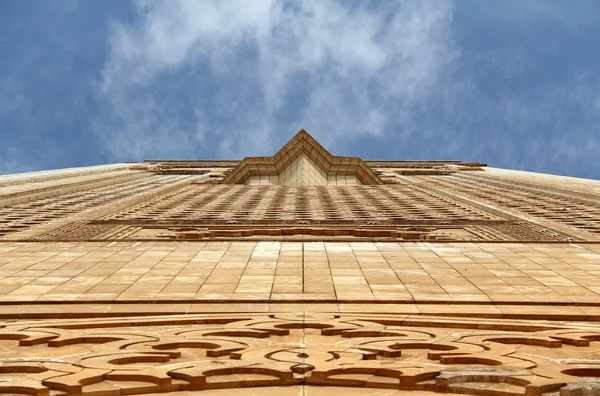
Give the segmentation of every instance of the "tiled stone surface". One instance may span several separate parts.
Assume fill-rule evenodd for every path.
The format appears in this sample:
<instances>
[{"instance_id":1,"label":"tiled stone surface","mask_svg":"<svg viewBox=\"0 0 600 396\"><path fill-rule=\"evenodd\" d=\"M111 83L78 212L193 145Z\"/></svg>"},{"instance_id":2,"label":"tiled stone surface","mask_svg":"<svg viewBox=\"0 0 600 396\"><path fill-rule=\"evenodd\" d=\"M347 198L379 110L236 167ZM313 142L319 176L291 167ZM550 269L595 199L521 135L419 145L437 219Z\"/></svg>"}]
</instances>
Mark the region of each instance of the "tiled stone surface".
<instances>
[{"instance_id":1,"label":"tiled stone surface","mask_svg":"<svg viewBox=\"0 0 600 396\"><path fill-rule=\"evenodd\" d=\"M89 243L0 243L0 302L29 301L177 301L181 300L216 301L228 300L273 301L425 302L510 303L600 303L600 244L481 244L465 243L445 244L423 243L347 243L239 242Z\"/></svg>"}]
</instances>

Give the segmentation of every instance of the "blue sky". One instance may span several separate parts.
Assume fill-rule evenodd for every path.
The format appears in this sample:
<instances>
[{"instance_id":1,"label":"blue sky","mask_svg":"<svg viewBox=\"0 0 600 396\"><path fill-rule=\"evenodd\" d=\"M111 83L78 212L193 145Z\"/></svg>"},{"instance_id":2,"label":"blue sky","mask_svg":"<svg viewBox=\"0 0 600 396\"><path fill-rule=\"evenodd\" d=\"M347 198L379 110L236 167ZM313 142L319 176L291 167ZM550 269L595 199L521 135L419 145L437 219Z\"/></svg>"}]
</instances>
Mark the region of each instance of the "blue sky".
<instances>
[{"instance_id":1,"label":"blue sky","mask_svg":"<svg viewBox=\"0 0 600 396\"><path fill-rule=\"evenodd\" d=\"M335 155L353 155L368 159L455 159L485 162L493 166L600 179L600 4L597 0L397 1L300 0L152 1L98 0L0 0L0 174L156 158L210 159L240 159L248 155L271 155L303 126Z\"/></svg>"}]
</instances>

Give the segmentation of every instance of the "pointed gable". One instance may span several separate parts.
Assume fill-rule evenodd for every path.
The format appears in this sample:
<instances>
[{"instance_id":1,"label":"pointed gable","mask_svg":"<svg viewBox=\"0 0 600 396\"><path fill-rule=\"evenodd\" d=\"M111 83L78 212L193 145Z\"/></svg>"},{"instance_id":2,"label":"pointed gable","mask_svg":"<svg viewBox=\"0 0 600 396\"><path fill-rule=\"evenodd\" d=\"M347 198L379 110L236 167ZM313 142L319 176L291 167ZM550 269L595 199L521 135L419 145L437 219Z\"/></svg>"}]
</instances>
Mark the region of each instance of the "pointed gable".
<instances>
[{"instance_id":1,"label":"pointed gable","mask_svg":"<svg viewBox=\"0 0 600 396\"><path fill-rule=\"evenodd\" d=\"M302 129L272 157L278 170L278 171L287 166L293 161L297 159L302 154L309 158L321 168L327 172L328 172L334 157L307 132L303 129Z\"/></svg>"},{"instance_id":2,"label":"pointed gable","mask_svg":"<svg viewBox=\"0 0 600 396\"><path fill-rule=\"evenodd\" d=\"M300 186L366 184L384 184L359 157L351 157L333 156L306 131L302 129L272 157L245 157L222 182L228 184L262 184Z\"/></svg>"}]
</instances>

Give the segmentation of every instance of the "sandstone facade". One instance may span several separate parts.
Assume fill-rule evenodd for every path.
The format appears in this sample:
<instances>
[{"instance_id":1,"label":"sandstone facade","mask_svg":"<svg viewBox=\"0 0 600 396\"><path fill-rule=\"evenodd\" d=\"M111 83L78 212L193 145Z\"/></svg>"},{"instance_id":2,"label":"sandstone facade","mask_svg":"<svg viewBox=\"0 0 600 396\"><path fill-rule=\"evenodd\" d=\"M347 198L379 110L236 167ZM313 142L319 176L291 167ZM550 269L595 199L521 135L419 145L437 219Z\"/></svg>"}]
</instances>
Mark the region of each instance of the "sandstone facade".
<instances>
[{"instance_id":1,"label":"sandstone facade","mask_svg":"<svg viewBox=\"0 0 600 396\"><path fill-rule=\"evenodd\" d=\"M0 176L0 393L44 395L207 394L323 394L428 395L443 393L503 396L600 395L600 182L492 168L480 163L453 161L365 161L359 158L334 156L303 130L272 157L248 157L240 161L188 161L158 160Z\"/></svg>"}]
</instances>

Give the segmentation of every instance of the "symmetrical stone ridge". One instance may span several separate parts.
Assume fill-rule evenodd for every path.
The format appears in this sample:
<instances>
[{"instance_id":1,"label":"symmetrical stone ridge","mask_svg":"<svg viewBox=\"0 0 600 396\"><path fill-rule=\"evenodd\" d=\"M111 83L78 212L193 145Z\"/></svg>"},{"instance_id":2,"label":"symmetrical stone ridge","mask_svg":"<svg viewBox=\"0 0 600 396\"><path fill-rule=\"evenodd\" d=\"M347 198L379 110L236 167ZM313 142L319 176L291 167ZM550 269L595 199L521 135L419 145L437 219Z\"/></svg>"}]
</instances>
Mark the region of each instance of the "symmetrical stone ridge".
<instances>
[{"instance_id":1,"label":"symmetrical stone ridge","mask_svg":"<svg viewBox=\"0 0 600 396\"><path fill-rule=\"evenodd\" d=\"M236 184L256 184L302 186L349 185L359 184L376 185L384 183L360 158L333 156L324 148L305 130L301 130L272 157L245 157L223 181L223 183Z\"/></svg>"},{"instance_id":2,"label":"symmetrical stone ridge","mask_svg":"<svg viewBox=\"0 0 600 396\"><path fill-rule=\"evenodd\" d=\"M0 176L0 390L1 394L115 396L134 394L212 395L221 393L323 395L339 394L387 396L447 394L501 396L600 396L600 182L486 167L483 163L451 160L370 160L332 155L303 129L272 156L227 160L156 160Z\"/></svg>"}]
</instances>

